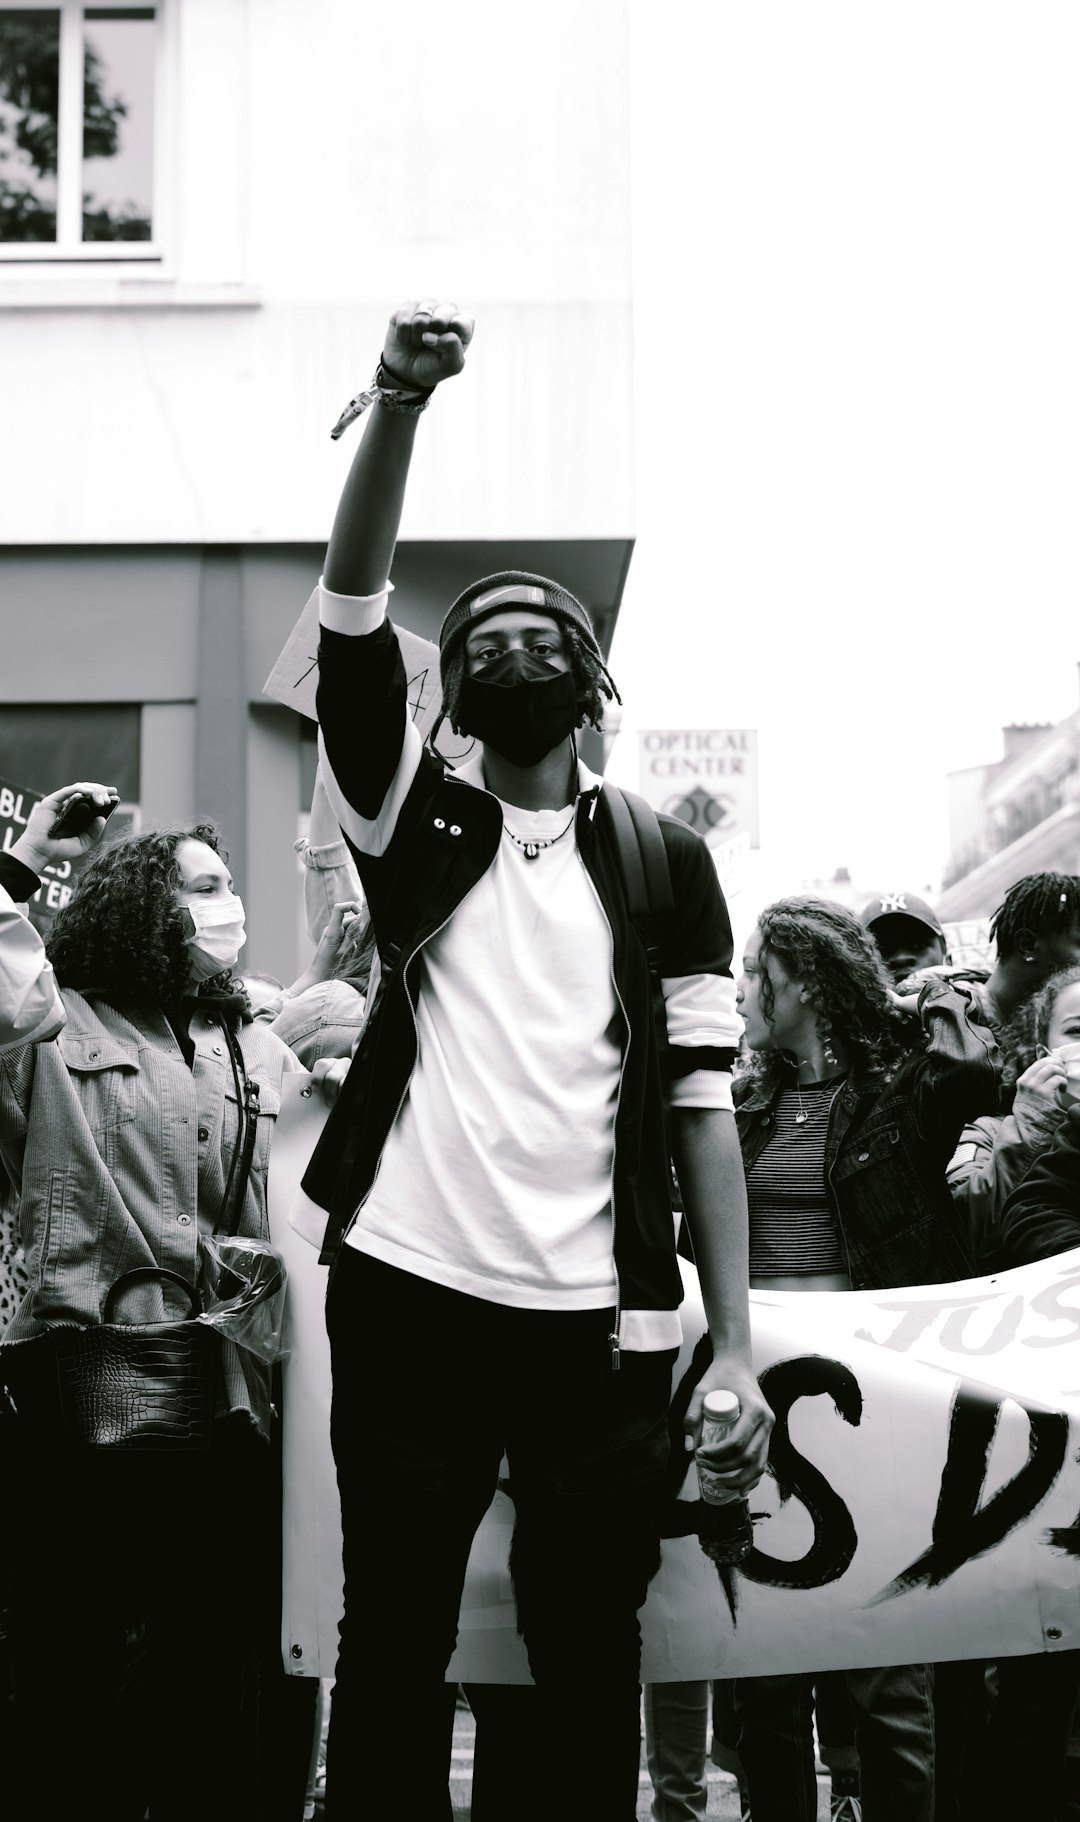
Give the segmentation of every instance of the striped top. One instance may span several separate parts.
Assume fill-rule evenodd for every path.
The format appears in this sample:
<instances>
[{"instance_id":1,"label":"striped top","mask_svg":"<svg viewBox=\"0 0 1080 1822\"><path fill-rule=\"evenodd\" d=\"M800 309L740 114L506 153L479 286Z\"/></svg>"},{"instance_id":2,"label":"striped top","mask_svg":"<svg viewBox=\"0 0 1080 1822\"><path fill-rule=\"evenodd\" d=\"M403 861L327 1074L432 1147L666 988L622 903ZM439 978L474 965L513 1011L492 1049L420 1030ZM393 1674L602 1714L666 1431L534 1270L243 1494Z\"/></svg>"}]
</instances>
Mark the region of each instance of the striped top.
<instances>
[{"instance_id":1,"label":"striped top","mask_svg":"<svg viewBox=\"0 0 1080 1822\"><path fill-rule=\"evenodd\" d=\"M842 1082L835 1079L784 1090L775 1104L775 1130L747 1171L750 1241L750 1272L753 1277L844 1272L848 1268L838 1223L828 1198L824 1176L825 1145L831 1106Z\"/></svg>"}]
</instances>

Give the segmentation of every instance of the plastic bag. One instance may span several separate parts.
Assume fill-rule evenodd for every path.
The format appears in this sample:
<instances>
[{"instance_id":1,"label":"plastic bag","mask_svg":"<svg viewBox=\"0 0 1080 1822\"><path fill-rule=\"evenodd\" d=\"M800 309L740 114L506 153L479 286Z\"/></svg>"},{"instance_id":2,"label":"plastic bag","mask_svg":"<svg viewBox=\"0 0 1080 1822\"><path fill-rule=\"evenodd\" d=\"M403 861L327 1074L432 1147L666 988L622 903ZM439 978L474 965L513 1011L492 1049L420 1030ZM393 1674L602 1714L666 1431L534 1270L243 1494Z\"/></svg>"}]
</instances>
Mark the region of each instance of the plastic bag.
<instances>
[{"instance_id":1,"label":"plastic bag","mask_svg":"<svg viewBox=\"0 0 1080 1822\"><path fill-rule=\"evenodd\" d=\"M266 1242L241 1236L202 1236L200 1284L204 1308L200 1319L223 1337L269 1365L290 1353L286 1308L286 1269L282 1255Z\"/></svg>"}]
</instances>

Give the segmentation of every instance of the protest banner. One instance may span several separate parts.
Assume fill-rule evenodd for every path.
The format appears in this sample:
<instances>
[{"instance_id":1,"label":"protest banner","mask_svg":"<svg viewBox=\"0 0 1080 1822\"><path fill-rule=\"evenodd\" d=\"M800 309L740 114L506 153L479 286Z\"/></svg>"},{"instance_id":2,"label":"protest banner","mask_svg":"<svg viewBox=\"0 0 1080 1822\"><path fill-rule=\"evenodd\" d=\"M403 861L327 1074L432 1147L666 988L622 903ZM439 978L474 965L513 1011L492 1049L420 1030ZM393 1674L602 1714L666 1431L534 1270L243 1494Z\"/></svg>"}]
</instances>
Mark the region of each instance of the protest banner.
<instances>
[{"instance_id":1,"label":"protest banner","mask_svg":"<svg viewBox=\"0 0 1080 1822\"><path fill-rule=\"evenodd\" d=\"M755 1367L776 1418L768 1474L751 1498L756 1548L743 1566L721 1578L692 1535L669 1536L642 1617L644 1681L664 1681L1009 1655L1080 1647L1080 1249L1049 1261L958 1284L878 1292L750 1295ZM341 1598L340 1518L329 1440L330 1369L323 1319L326 1272L315 1251L288 1228L288 1212L327 1110L305 1075L288 1075L270 1163L271 1236L287 1257L293 1345L285 1383L285 1596L282 1649L287 1670L332 1675ZM507 1567L513 1502L499 1491L473 1542L450 1681L528 1682ZM685 1397L699 1373L691 1358L705 1328L695 1271L685 1266L682 1349L674 1373L674 1398ZM690 1461L673 1528L693 1523L694 1477Z\"/></svg>"},{"instance_id":2,"label":"protest banner","mask_svg":"<svg viewBox=\"0 0 1080 1822\"><path fill-rule=\"evenodd\" d=\"M311 720L316 720L316 690L318 677L319 595L315 588L263 686L263 693ZM438 647L394 623L407 675L407 697L413 719L424 741L431 739L439 721L441 690ZM434 744L441 756L453 764L467 757L474 744L471 739L455 736L447 723L442 724Z\"/></svg>"}]
</instances>

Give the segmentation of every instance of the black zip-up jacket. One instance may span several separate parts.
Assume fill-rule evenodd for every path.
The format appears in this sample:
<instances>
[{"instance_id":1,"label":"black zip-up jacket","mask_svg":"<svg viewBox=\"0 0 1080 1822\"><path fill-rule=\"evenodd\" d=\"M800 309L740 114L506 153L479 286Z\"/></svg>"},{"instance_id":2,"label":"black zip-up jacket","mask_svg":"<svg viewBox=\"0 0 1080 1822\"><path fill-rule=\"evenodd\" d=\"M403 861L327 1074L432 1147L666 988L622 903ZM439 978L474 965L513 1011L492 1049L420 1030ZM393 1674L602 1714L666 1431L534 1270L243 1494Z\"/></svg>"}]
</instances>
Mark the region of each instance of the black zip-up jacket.
<instances>
[{"instance_id":1,"label":"black zip-up jacket","mask_svg":"<svg viewBox=\"0 0 1080 1822\"><path fill-rule=\"evenodd\" d=\"M503 833L499 800L462 777L425 746L407 715L408 683L393 627L385 620L371 632L351 634L322 628L318 706L326 787L358 867L376 935L382 975L353 1063L304 1178L303 1193L315 1207L294 1213L295 1224L317 1242L320 1223L324 1259L334 1255L371 1188L385 1142L402 1105L417 1057L416 1006L421 968L419 953L494 861ZM629 915L613 823L600 780L579 797L575 829L578 847L612 931L614 986L625 1020L621 1082L614 1128L613 1204L614 1258L625 1345L647 1349L679 1345L676 1311L682 1295L674 1244L664 1087L646 951ZM730 969L732 946L727 910L708 848L694 832L675 818L659 818L671 870L675 909L661 942L660 973L669 990L680 977L714 977L722 1013L710 1034L726 1041L702 1045L672 1044L667 1067L672 1081L700 1069L731 1070L738 1027Z\"/></svg>"}]
</instances>

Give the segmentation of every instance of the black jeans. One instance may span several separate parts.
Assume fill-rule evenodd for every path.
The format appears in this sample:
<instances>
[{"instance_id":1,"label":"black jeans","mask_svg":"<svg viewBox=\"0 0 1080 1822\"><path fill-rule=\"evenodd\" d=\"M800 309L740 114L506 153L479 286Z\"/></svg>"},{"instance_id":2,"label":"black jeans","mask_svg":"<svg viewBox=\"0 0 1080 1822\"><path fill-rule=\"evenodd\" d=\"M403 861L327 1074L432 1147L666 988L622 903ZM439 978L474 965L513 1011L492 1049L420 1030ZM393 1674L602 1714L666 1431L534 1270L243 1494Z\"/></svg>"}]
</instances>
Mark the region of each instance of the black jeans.
<instances>
[{"instance_id":1,"label":"black jeans","mask_svg":"<svg viewBox=\"0 0 1080 1822\"><path fill-rule=\"evenodd\" d=\"M16 1784L25 1779L20 1815L62 1822L107 1815L111 1822L141 1822L148 1806L152 1822L262 1822L256 1796L258 1663L280 1615L280 1589L274 1578L279 1513L268 1446L239 1418L220 1424L210 1449L196 1452L59 1451L14 1424L5 1497L19 1522L13 1608L16 1709L20 1739Z\"/></svg>"},{"instance_id":2,"label":"black jeans","mask_svg":"<svg viewBox=\"0 0 1080 1822\"><path fill-rule=\"evenodd\" d=\"M860 1795L865 1822L932 1822L934 1811L934 1736L932 1702L933 1671L925 1664L844 1671L844 1678L854 1712L854 1738L859 1757ZM744 1768L754 1822L813 1822L817 1809L812 1723L814 1677L803 1673L736 1679L733 1698L739 1725L738 1754Z\"/></svg>"},{"instance_id":3,"label":"black jeans","mask_svg":"<svg viewBox=\"0 0 1080 1822\"><path fill-rule=\"evenodd\" d=\"M407 1814L414 1822L445 1822L451 1814L443 1684L456 1639L458 1612L472 1539L495 1490L505 1452L517 1515L511 1561L517 1608L546 1735L562 1758L561 1816L575 1822L634 1822L639 1760L639 1610L659 1561L659 1526L673 1352L624 1355L615 1373L607 1343L611 1311L549 1312L505 1307L444 1288L345 1249L332 1278L326 1309L333 1364L332 1436L342 1505L346 1602L328 1742L327 1815L345 1822ZM523 1779L536 1777L536 1765L521 1766Z\"/></svg>"}]
</instances>

